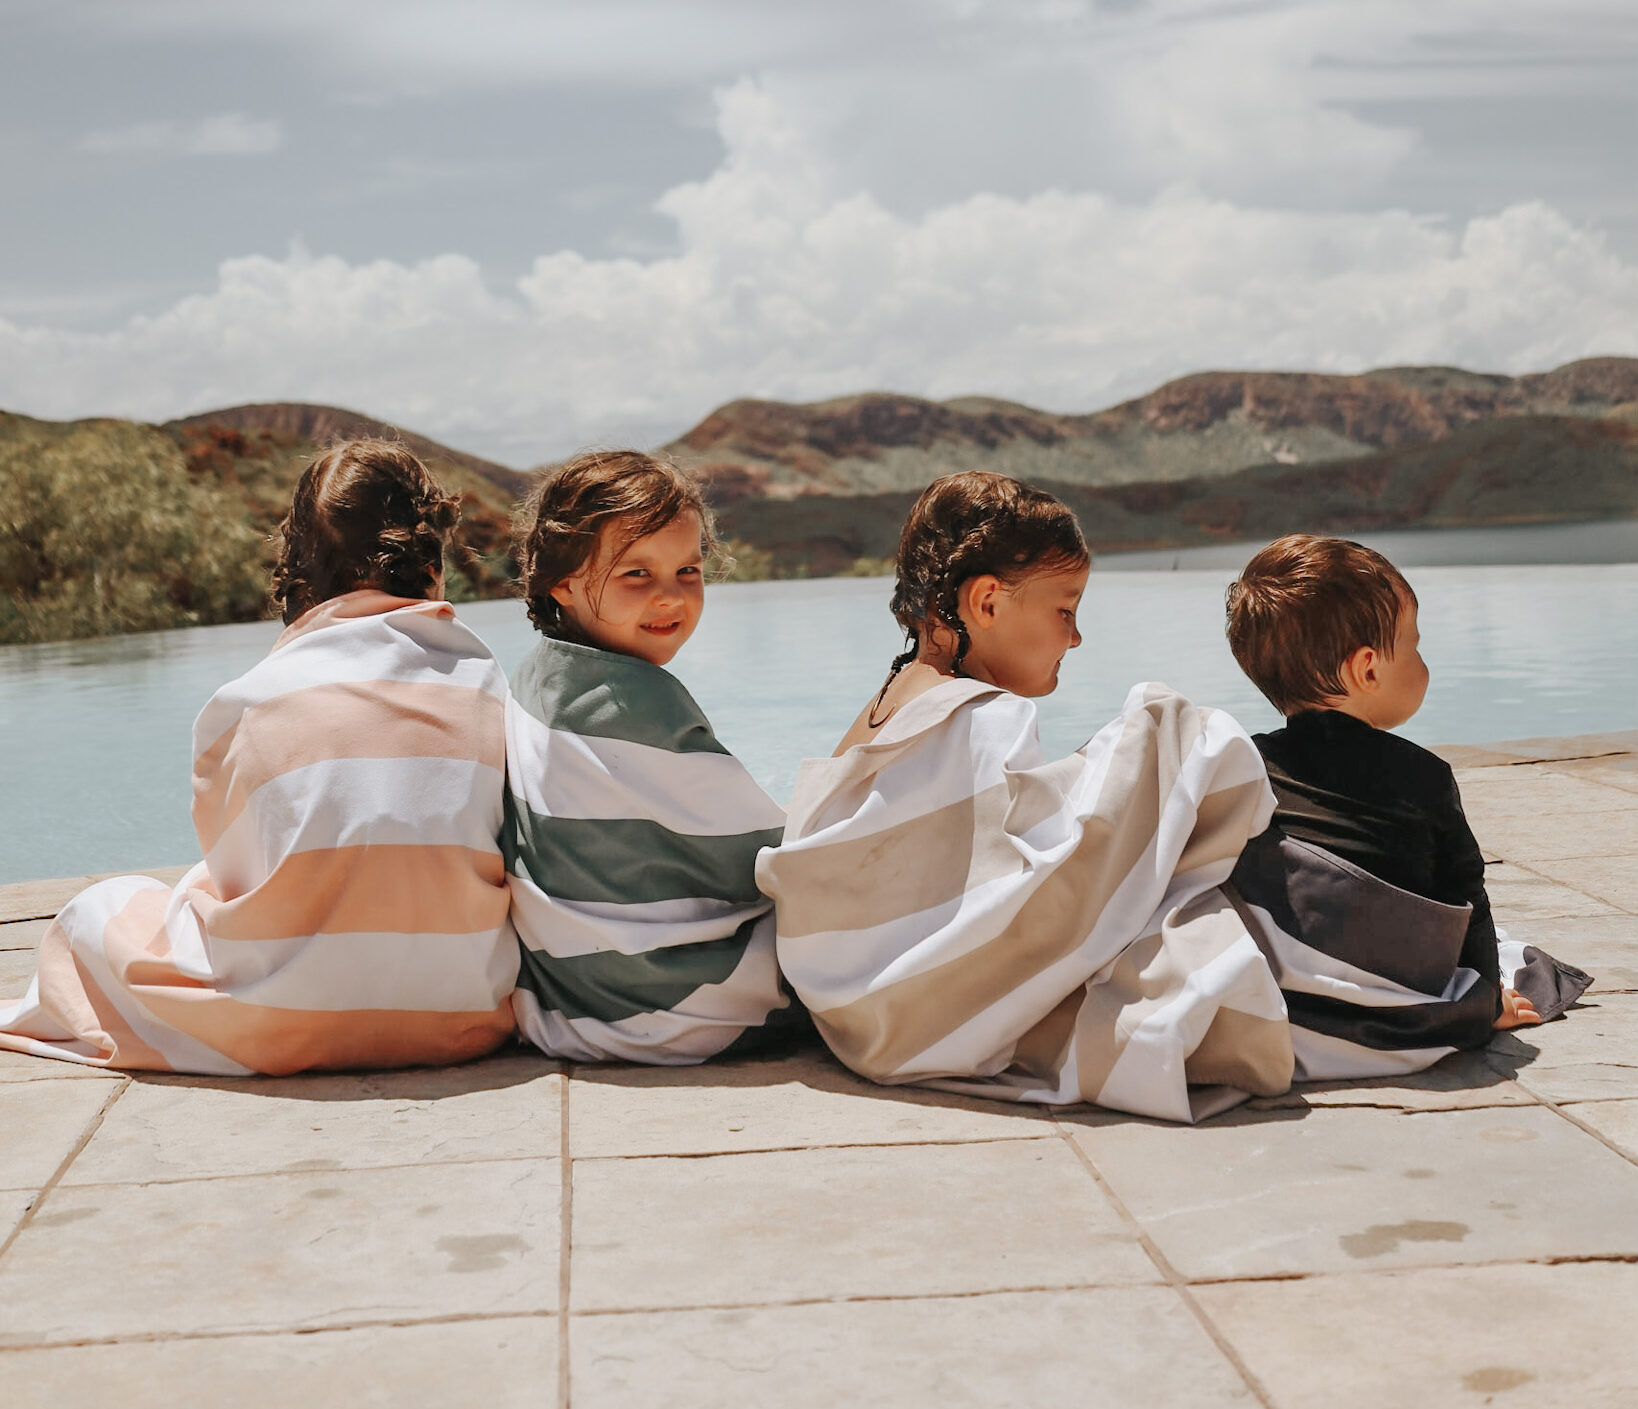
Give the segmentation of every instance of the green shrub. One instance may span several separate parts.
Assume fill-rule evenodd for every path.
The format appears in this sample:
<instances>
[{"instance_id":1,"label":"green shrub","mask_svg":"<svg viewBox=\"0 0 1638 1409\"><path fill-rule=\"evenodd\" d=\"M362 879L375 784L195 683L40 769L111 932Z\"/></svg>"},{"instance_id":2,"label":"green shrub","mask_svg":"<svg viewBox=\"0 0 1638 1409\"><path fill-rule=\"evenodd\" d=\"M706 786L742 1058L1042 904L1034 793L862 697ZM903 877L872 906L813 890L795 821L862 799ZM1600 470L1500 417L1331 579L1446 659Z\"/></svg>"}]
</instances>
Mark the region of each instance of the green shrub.
<instances>
[{"instance_id":1,"label":"green shrub","mask_svg":"<svg viewBox=\"0 0 1638 1409\"><path fill-rule=\"evenodd\" d=\"M896 573L896 560L892 557L861 556L854 559L850 566L838 575L852 577L893 577Z\"/></svg>"},{"instance_id":2,"label":"green shrub","mask_svg":"<svg viewBox=\"0 0 1638 1409\"><path fill-rule=\"evenodd\" d=\"M151 428L123 421L85 422L59 426L5 416L0 430L0 641L40 641L260 618L266 614L267 544L220 491L207 483L191 481L175 443Z\"/></svg>"},{"instance_id":3,"label":"green shrub","mask_svg":"<svg viewBox=\"0 0 1638 1409\"><path fill-rule=\"evenodd\" d=\"M729 538L723 541L720 556L712 566L711 576L714 580L719 574L724 581L765 581L775 576L773 553L742 540Z\"/></svg>"}]
</instances>

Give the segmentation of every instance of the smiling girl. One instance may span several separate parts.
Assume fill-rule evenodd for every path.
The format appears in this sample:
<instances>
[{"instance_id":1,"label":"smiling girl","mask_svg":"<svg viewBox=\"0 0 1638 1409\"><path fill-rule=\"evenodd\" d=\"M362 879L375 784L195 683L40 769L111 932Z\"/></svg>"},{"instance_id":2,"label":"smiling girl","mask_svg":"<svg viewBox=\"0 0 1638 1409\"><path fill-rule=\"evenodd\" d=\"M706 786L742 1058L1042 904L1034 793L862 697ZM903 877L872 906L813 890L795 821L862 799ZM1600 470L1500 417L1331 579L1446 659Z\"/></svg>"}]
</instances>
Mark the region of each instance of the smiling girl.
<instances>
[{"instance_id":1,"label":"smiling girl","mask_svg":"<svg viewBox=\"0 0 1638 1409\"><path fill-rule=\"evenodd\" d=\"M1051 496L995 474L967 473L935 481L913 507L901 535L892 608L908 645L831 758L803 764L780 848L761 855L757 879L777 904L779 963L829 1045L844 1063L869 1078L1049 1104L1091 1101L1146 1115L1186 1121L1289 1085L1294 1058L1278 986L1253 938L1220 889L1246 840L1262 830L1274 804L1257 750L1230 716L1196 707L1160 684L1134 687L1120 717L1068 758L1049 760L1039 746L1034 698L1053 691L1064 654L1081 643L1076 614L1091 558L1071 511Z\"/></svg>"},{"instance_id":2,"label":"smiling girl","mask_svg":"<svg viewBox=\"0 0 1638 1409\"><path fill-rule=\"evenodd\" d=\"M664 668L694 632L703 611L705 562L715 544L709 512L694 481L665 461L630 450L581 455L543 478L524 508L520 557L529 615L543 638L515 674L507 714L508 817L503 835L522 961L514 1005L521 1033L554 1057L684 1064L715 1056L747 1032L794 1016L774 963L771 904L757 889L753 868L758 849L779 842L784 816L735 758L724 749L686 688Z\"/></svg>"}]
</instances>

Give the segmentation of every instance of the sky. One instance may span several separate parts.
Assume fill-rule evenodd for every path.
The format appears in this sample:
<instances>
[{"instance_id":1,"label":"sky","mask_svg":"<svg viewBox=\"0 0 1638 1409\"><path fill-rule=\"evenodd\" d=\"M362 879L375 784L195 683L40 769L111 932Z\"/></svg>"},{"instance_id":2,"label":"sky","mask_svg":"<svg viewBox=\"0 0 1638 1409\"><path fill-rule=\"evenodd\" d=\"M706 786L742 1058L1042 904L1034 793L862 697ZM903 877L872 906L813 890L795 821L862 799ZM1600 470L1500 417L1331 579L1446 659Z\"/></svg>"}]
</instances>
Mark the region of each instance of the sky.
<instances>
[{"instance_id":1,"label":"sky","mask_svg":"<svg viewBox=\"0 0 1638 1409\"><path fill-rule=\"evenodd\" d=\"M0 408L53 419L102 414L157 420L248 401L301 400L346 406L521 468L592 445L660 444L737 396L811 400L868 390L1005 397L1058 412L1093 411L1198 369L1257 368L1333 371L1431 362L1513 374L1638 349L1638 11L1632 0L416 0L0 0Z\"/></svg>"}]
</instances>

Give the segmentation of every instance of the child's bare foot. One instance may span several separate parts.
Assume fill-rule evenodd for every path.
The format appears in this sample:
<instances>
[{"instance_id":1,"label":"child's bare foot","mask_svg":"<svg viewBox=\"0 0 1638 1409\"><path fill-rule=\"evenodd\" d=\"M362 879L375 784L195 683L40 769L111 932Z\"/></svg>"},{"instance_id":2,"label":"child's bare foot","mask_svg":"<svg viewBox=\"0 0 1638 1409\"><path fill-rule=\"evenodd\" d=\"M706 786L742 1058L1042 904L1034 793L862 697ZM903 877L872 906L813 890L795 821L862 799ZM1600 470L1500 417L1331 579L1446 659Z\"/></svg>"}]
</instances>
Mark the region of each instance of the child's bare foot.
<instances>
[{"instance_id":1,"label":"child's bare foot","mask_svg":"<svg viewBox=\"0 0 1638 1409\"><path fill-rule=\"evenodd\" d=\"M1495 1030L1504 1030L1523 1025L1538 1024L1542 1021L1529 999L1512 989L1503 989L1503 1011L1493 1024Z\"/></svg>"}]
</instances>

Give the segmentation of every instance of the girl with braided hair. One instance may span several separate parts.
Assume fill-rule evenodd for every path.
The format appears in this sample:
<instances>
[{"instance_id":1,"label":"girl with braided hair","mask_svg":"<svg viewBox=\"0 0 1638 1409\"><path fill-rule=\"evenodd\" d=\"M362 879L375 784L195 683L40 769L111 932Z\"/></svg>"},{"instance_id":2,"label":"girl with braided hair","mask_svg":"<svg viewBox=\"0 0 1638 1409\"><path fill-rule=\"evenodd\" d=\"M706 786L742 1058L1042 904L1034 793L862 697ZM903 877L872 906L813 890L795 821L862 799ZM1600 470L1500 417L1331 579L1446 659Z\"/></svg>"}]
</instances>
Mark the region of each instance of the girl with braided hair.
<instances>
[{"instance_id":1,"label":"girl with braided hair","mask_svg":"<svg viewBox=\"0 0 1638 1409\"><path fill-rule=\"evenodd\" d=\"M803 763L780 846L760 855L756 878L776 904L779 965L834 1053L862 1076L1035 1103L1089 1102L1185 1122L1290 1084L1293 1049L1278 986L1255 940L1221 888L1245 842L1263 829L1274 804L1256 748L1232 717L1195 706L1160 684L1134 686L1119 717L1066 759L1044 756L1032 700L1055 689L1062 655L1081 643L1074 612L1088 580L1089 553L1071 512L1051 496L996 474L965 473L935 481L914 504L900 538L892 609L909 642L832 757Z\"/></svg>"},{"instance_id":2,"label":"girl with braided hair","mask_svg":"<svg viewBox=\"0 0 1638 1409\"><path fill-rule=\"evenodd\" d=\"M76 896L51 924L41 944L38 976L22 1000L0 1006L0 1047L94 1065L230 1075L444 1063L482 1056L514 1033L511 999L518 964L498 835L503 815L505 677L488 650L442 599L443 554L459 510L406 447L389 441L357 440L333 447L304 471L282 529L271 594L287 626L267 658L214 694L194 723L193 816L203 857L173 889L142 875L105 880Z\"/></svg>"},{"instance_id":3,"label":"girl with braided hair","mask_svg":"<svg viewBox=\"0 0 1638 1409\"><path fill-rule=\"evenodd\" d=\"M887 681L844 738L837 754L868 739L905 703L947 678L979 679L1028 698L1053 692L1063 654L1082 643L1074 616L1089 576L1090 554L1073 513L1053 496L997 474L968 472L935 480L913 506L900 535L891 610L907 639L906 650L892 661Z\"/></svg>"},{"instance_id":4,"label":"girl with braided hair","mask_svg":"<svg viewBox=\"0 0 1638 1409\"><path fill-rule=\"evenodd\" d=\"M799 1018L777 976L770 905L754 881L755 854L780 839L784 815L717 738L687 689L664 668L690 637L703 612L705 564L715 545L710 516L697 483L668 462L632 450L586 453L541 477L522 514L520 556L528 612L542 638L514 674L507 712L508 811L503 839L522 958L515 1004L520 1033L551 1055L582 1061L613 1059L683 1065L765 1041Z\"/></svg>"}]
</instances>

